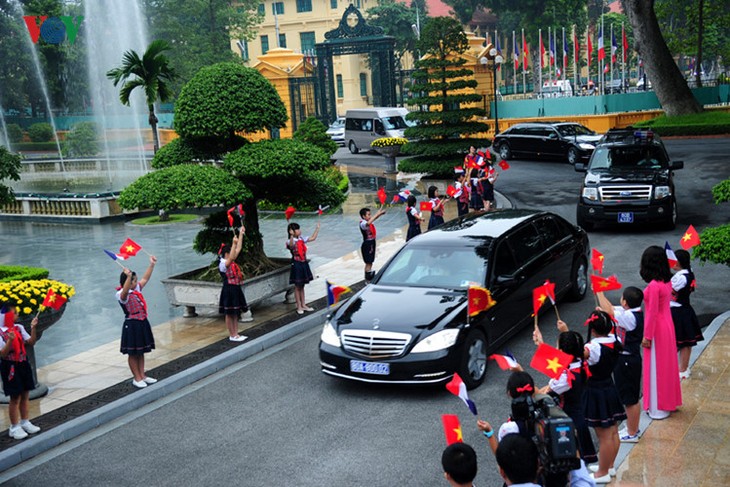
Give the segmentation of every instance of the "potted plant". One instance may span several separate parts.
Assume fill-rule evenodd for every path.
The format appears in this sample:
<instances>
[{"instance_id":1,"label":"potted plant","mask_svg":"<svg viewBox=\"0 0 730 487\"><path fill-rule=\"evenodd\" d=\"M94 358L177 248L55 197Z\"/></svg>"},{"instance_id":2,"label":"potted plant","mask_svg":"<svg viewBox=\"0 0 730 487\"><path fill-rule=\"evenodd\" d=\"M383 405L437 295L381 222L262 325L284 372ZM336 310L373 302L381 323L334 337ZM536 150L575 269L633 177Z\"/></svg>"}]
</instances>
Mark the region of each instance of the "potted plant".
<instances>
[{"instance_id":1,"label":"potted plant","mask_svg":"<svg viewBox=\"0 0 730 487\"><path fill-rule=\"evenodd\" d=\"M42 271L41 275L48 276L48 270L36 268L25 268L13 266L7 266L0 269L0 276L6 276L0 279L0 304L15 306L16 322L22 324L29 332L32 319L37 315L39 320L36 329L37 340L41 339L43 332L58 321L64 313L67 304L66 302L58 309L42 305L50 288L54 294L67 302L75 293L74 287L65 283L45 278L22 279L24 275L30 276L34 275L34 271ZM33 378L36 386L30 393L30 398L33 399L47 395L48 387L38 382L34 349L34 346L27 346L26 350L33 374ZM0 395L0 402L7 403L8 398ZM12 272L19 269L21 272Z\"/></svg>"},{"instance_id":2,"label":"potted plant","mask_svg":"<svg viewBox=\"0 0 730 487\"><path fill-rule=\"evenodd\" d=\"M400 137L384 137L374 140L371 144L372 147L386 158L386 173L396 173L396 164L395 157L400 154L401 147L407 143L407 139Z\"/></svg>"},{"instance_id":3,"label":"potted plant","mask_svg":"<svg viewBox=\"0 0 730 487\"><path fill-rule=\"evenodd\" d=\"M238 134L250 134L283 127L287 119L286 109L274 87L257 70L234 63L220 63L201 69L182 89L175 107L175 129L181 137L160 148L151 164L156 171L141 177L122 192L118 201L124 209L147 208L162 210L196 207L220 207L220 211L211 214L205 221L205 228L195 237L194 248L197 252L216 255L221 243L230 243L232 236L226 214L227 209L240 203L244 211L242 220L247 230L243 249L237 260L246 277L246 293L249 304L288 289L288 261L274 260L265 255L258 220L258 202L264 200L270 204L314 209L321 205L338 206L346 198L337 185L343 176L328 161L331 154L316 145L303 140L263 140L251 143ZM215 260L211 266L165 280L171 304L187 306L185 316L195 316L195 306L216 307L221 284ZM266 274L278 271L278 284L263 284L268 290L265 295L255 295L252 277ZM191 280L207 280L207 292L192 288ZM179 281L188 281L182 289Z\"/></svg>"}]
</instances>

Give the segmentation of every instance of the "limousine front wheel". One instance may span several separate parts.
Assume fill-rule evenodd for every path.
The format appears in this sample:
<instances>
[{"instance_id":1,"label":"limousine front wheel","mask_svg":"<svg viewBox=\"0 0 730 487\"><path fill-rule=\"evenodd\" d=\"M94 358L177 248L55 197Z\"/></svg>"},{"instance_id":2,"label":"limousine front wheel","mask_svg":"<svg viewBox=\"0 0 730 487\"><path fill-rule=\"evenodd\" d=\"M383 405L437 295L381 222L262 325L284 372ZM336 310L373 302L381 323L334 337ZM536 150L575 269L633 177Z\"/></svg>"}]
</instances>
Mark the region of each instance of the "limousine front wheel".
<instances>
[{"instance_id":1,"label":"limousine front wheel","mask_svg":"<svg viewBox=\"0 0 730 487\"><path fill-rule=\"evenodd\" d=\"M350 140L348 146L349 149L352 154L358 154L359 152L359 148L358 148L353 140Z\"/></svg>"},{"instance_id":2,"label":"limousine front wheel","mask_svg":"<svg viewBox=\"0 0 730 487\"><path fill-rule=\"evenodd\" d=\"M583 299L586 294L588 287L588 269L585 257L580 256L574 263L571 272L571 288L569 292L568 298L573 301L579 301Z\"/></svg>"},{"instance_id":3,"label":"limousine front wheel","mask_svg":"<svg viewBox=\"0 0 730 487\"><path fill-rule=\"evenodd\" d=\"M468 389L472 389L478 387L484 380L486 374L487 348L485 336L480 330L473 329L470 330L464 343L460 359L460 366L458 372Z\"/></svg>"}]
</instances>

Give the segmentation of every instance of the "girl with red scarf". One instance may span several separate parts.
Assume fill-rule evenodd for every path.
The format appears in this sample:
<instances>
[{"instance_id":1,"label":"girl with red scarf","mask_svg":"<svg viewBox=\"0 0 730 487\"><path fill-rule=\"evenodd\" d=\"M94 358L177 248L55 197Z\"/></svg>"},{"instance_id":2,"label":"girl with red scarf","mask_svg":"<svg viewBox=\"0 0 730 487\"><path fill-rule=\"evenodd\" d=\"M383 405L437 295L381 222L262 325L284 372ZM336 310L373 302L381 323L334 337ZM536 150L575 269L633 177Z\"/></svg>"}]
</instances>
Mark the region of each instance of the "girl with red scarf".
<instances>
[{"instance_id":1,"label":"girl with red scarf","mask_svg":"<svg viewBox=\"0 0 730 487\"><path fill-rule=\"evenodd\" d=\"M31 369L26 352L26 345L33 346L36 341L36 326L38 322L37 316L31 322L31 331L30 336L23 326L14 322L15 314L13 309L4 307L0 312L1 319L0 324L0 375L2 379L4 394L10 398L8 409L11 426L9 430L9 436L14 439L24 439L30 434L38 433L41 429L29 422L29 393L35 386Z\"/></svg>"},{"instance_id":2,"label":"girl with red scarf","mask_svg":"<svg viewBox=\"0 0 730 487\"><path fill-rule=\"evenodd\" d=\"M231 245L222 245L219 253L220 259L218 269L223 281L223 285L219 301L219 313L224 314L230 342L243 342L247 338L239 334L237 321L246 322L254 321L248 306L242 289L243 281L243 275L241 269L235 261L241 250L245 227L241 226L238 236L234 235Z\"/></svg>"},{"instance_id":3,"label":"girl with red scarf","mask_svg":"<svg viewBox=\"0 0 730 487\"><path fill-rule=\"evenodd\" d=\"M314 279L306 257L307 247L307 243L315 241L317 237L320 227L320 223L317 223L315 231L310 237L302 237L299 224L295 223L290 223L287 228L288 235L288 239L286 243L286 248L291 252L292 258L289 284L295 285L295 297L297 308L297 314L303 315L305 311L314 311L314 309L306 305L304 290L304 285Z\"/></svg>"},{"instance_id":4,"label":"girl with red scarf","mask_svg":"<svg viewBox=\"0 0 730 487\"><path fill-rule=\"evenodd\" d=\"M133 375L132 384L138 388L143 388L158 381L145 375L145 360L144 355L156 347L150 324L147 317L147 307L146 302L141 292L150 278L157 260L155 256L150 256L150 263L142 278L138 281L136 273L125 267L120 276L120 286L116 294L117 299L125 314L125 320L123 325L120 350L122 354L128 355L128 364Z\"/></svg>"}]
</instances>

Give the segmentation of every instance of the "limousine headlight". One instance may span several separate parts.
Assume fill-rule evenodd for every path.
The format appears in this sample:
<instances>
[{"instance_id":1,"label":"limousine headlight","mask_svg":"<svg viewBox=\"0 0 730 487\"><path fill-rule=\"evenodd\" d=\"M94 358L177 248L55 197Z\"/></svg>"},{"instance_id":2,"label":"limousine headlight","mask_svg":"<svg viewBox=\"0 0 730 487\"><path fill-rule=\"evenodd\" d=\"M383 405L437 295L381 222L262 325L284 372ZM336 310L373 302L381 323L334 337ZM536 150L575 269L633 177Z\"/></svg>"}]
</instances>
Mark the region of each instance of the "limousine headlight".
<instances>
[{"instance_id":1,"label":"limousine headlight","mask_svg":"<svg viewBox=\"0 0 730 487\"><path fill-rule=\"evenodd\" d=\"M597 201L598 199L598 192L597 188L593 187L584 187L582 191L582 196L586 199L592 201Z\"/></svg>"},{"instance_id":2,"label":"limousine headlight","mask_svg":"<svg viewBox=\"0 0 730 487\"><path fill-rule=\"evenodd\" d=\"M449 348L455 344L460 330L458 329L447 329L430 335L417 343L411 353L423 353L432 352Z\"/></svg>"},{"instance_id":3,"label":"limousine headlight","mask_svg":"<svg viewBox=\"0 0 730 487\"><path fill-rule=\"evenodd\" d=\"M586 150L594 150L595 148L596 147L592 144L588 143L580 143L579 146L581 149Z\"/></svg>"},{"instance_id":4,"label":"limousine headlight","mask_svg":"<svg viewBox=\"0 0 730 487\"><path fill-rule=\"evenodd\" d=\"M341 345L340 339L336 331L331 323L328 320L324 325L321 335L321 341L326 344L335 347L340 347Z\"/></svg>"}]
</instances>

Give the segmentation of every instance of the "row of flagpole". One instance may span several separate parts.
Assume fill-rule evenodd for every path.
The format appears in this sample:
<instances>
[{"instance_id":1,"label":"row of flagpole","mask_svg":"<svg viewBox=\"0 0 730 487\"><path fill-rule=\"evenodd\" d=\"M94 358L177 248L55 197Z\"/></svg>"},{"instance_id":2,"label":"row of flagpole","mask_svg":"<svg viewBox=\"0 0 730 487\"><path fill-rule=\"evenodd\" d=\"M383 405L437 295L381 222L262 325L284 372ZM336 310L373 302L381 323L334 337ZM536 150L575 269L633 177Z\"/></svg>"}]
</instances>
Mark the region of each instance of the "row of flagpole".
<instances>
[{"instance_id":1,"label":"row of flagpole","mask_svg":"<svg viewBox=\"0 0 730 487\"><path fill-rule=\"evenodd\" d=\"M562 63L557 62L558 33L556 28L548 27L548 49L546 50L542 35L542 29L538 29L539 55L538 76L540 88L542 85L543 68L548 67L548 80L559 79L566 80L569 65L568 46L565 27L561 27L562 47ZM517 93L517 79L521 65L522 73L523 94L526 93L526 77L529 65L529 55L530 49L525 37L524 29L521 29L521 51L517 39L517 32L512 30L513 89ZM609 71L609 65L605 63L606 55L606 46L604 46L604 24L602 16L598 32L597 43L599 86L601 93L605 93L605 86L604 77ZM572 28L573 44L573 70L574 86L578 86L580 78L580 64L582 51L575 24ZM625 28L622 22L621 29L621 84L625 87L625 79L626 65L629 55L629 46ZM614 80L614 66L617 62L617 52L619 48L612 24L610 25L611 37L610 79ZM591 79L591 64L593 53L593 45L590 32L587 32L584 37L586 44L585 54L588 73L587 78ZM498 32L494 31L494 44L496 49L501 52L500 42ZM553 66L555 66L555 77L553 77ZM548 61L544 61L547 54ZM599 66L603 60L603 67Z\"/></svg>"}]
</instances>

